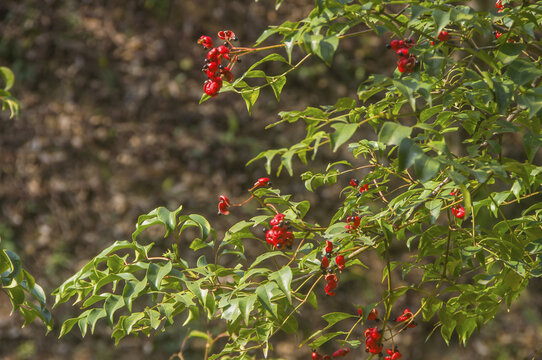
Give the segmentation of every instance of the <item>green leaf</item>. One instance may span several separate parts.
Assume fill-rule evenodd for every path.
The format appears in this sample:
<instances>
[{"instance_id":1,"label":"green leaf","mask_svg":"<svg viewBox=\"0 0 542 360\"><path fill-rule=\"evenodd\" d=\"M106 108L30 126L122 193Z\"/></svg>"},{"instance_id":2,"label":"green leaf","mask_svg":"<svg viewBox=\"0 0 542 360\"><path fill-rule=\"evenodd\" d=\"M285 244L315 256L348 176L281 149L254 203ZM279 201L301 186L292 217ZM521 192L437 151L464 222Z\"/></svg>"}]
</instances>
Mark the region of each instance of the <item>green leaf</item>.
<instances>
[{"instance_id":1,"label":"green leaf","mask_svg":"<svg viewBox=\"0 0 542 360\"><path fill-rule=\"evenodd\" d=\"M533 117L539 113L542 108L542 87L538 87L536 88L527 90L525 93L521 94L518 98L518 103L523 106L529 108L529 119L533 118Z\"/></svg>"},{"instance_id":2,"label":"green leaf","mask_svg":"<svg viewBox=\"0 0 542 360\"><path fill-rule=\"evenodd\" d=\"M59 338L63 337L63 336L69 332L70 332L73 327L80 319L79 317L77 318L71 318L66 320L62 325L61 330L59 336Z\"/></svg>"},{"instance_id":3,"label":"green leaf","mask_svg":"<svg viewBox=\"0 0 542 360\"><path fill-rule=\"evenodd\" d=\"M261 285L259 285L255 292L257 297L260 302L268 312L276 318L277 316L276 311L272 303L268 293L268 287L269 284Z\"/></svg>"},{"instance_id":4,"label":"green leaf","mask_svg":"<svg viewBox=\"0 0 542 360\"><path fill-rule=\"evenodd\" d=\"M339 124L334 124L330 126L336 130L330 134L330 142L334 152L336 152L341 145L342 145L352 137L356 131L358 126L357 124L337 123Z\"/></svg>"},{"instance_id":5,"label":"green leaf","mask_svg":"<svg viewBox=\"0 0 542 360\"><path fill-rule=\"evenodd\" d=\"M538 150L542 144L542 136L540 135L534 135L534 134L530 132L526 132L523 137L523 145L528 158L529 162L532 163L536 154Z\"/></svg>"},{"instance_id":6,"label":"green leaf","mask_svg":"<svg viewBox=\"0 0 542 360\"><path fill-rule=\"evenodd\" d=\"M241 93L242 96L245 101L249 115L250 115L253 107L259 96L260 92L259 88L254 88L256 89L250 89L242 90Z\"/></svg>"},{"instance_id":7,"label":"green leaf","mask_svg":"<svg viewBox=\"0 0 542 360\"><path fill-rule=\"evenodd\" d=\"M425 109L420 113L420 117L419 117L421 122L424 122L433 116L439 113L443 110L443 105L436 105L436 106Z\"/></svg>"},{"instance_id":8,"label":"green leaf","mask_svg":"<svg viewBox=\"0 0 542 360\"><path fill-rule=\"evenodd\" d=\"M156 291L161 289L161 284L163 277L170 273L172 268L172 263L173 262L169 261L163 266L153 263L150 264L147 270L147 277L149 284L152 289Z\"/></svg>"},{"instance_id":9,"label":"green leaf","mask_svg":"<svg viewBox=\"0 0 542 360\"><path fill-rule=\"evenodd\" d=\"M413 141L409 138L403 138L399 144L398 153L399 167L399 171L406 169L413 165L417 160L425 156L422 150L419 145L418 145Z\"/></svg>"},{"instance_id":10,"label":"green leaf","mask_svg":"<svg viewBox=\"0 0 542 360\"><path fill-rule=\"evenodd\" d=\"M400 79L394 80L393 83L399 91L408 101L411 107L415 112L416 108L416 101L414 93L419 87L419 83L415 78L409 77L410 78Z\"/></svg>"},{"instance_id":11,"label":"green leaf","mask_svg":"<svg viewBox=\"0 0 542 360\"><path fill-rule=\"evenodd\" d=\"M542 70L538 68L530 61L523 59L516 59L507 67L506 73L515 84L515 85L520 86L532 81L536 78L542 75Z\"/></svg>"},{"instance_id":12,"label":"green leaf","mask_svg":"<svg viewBox=\"0 0 542 360\"><path fill-rule=\"evenodd\" d=\"M105 301L104 306L105 312L110 324L113 324L113 317L115 312L119 309L124 306L124 300L122 296L118 295L110 295Z\"/></svg>"},{"instance_id":13,"label":"green leaf","mask_svg":"<svg viewBox=\"0 0 542 360\"><path fill-rule=\"evenodd\" d=\"M280 96L283 88L286 82L286 76L275 76L271 77L267 77L266 80L268 84L272 87L273 91L278 102L280 102Z\"/></svg>"},{"instance_id":14,"label":"green leaf","mask_svg":"<svg viewBox=\"0 0 542 360\"><path fill-rule=\"evenodd\" d=\"M438 9L434 9L432 13L436 26L436 34L440 33L441 29L442 30L449 24L450 20L450 15L451 9L446 12Z\"/></svg>"},{"instance_id":15,"label":"green leaf","mask_svg":"<svg viewBox=\"0 0 542 360\"><path fill-rule=\"evenodd\" d=\"M291 297L291 289L290 287L292 279L292 272L290 266L284 266L278 271L269 275L269 279L276 282L281 291L285 294L287 298L290 303L292 302Z\"/></svg>"},{"instance_id":16,"label":"green leaf","mask_svg":"<svg viewBox=\"0 0 542 360\"><path fill-rule=\"evenodd\" d=\"M3 67L0 67L0 73L2 76L4 80L5 84L3 89L7 91L8 90L13 86L15 78L13 73L9 68L5 67L1 66Z\"/></svg>"},{"instance_id":17,"label":"green leaf","mask_svg":"<svg viewBox=\"0 0 542 360\"><path fill-rule=\"evenodd\" d=\"M340 312L333 312L323 315L322 318L328 323L328 327L333 325L343 320L350 318L358 317L358 316L351 314Z\"/></svg>"},{"instance_id":18,"label":"green leaf","mask_svg":"<svg viewBox=\"0 0 542 360\"><path fill-rule=\"evenodd\" d=\"M335 52L338 46L339 42L339 38L336 36L332 36L324 38L320 35L313 35L310 39L310 45L312 52L320 58L330 67Z\"/></svg>"},{"instance_id":19,"label":"green leaf","mask_svg":"<svg viewBox=\"0 0 542 360\"><path fill-rule=\"evenodd\" d=\"M408 127L392 122L385 122L380 131L378 136L378 140L383 143L396 145L400 144L403 139L409 137L412 131L412 128Z\"/></svg>"},{"instance_id":20,"label":"green leaf","mask_svg":"<svg viewBox=\"0 0 542 360\"><path fill-rule=\"evenodd\" d=\"M436 199L426 203L426 208L429 210L430 214L430 224L434 224L438 218L440 214L441 208L443 203L441 199Z\"/></svg>"},{"instance_id":21,"label":"green leaf","mask_svg":"<svg viewBox=\"0 0 542 360\"><path fill-rule=\"evenodd\" d=\"M338 331L340 332L336 332L328 333L320 337L311 343L312 348L318 348L330 340L340 335L346 334L346 332L342 331Z\"/></svg>"}]
</instances>

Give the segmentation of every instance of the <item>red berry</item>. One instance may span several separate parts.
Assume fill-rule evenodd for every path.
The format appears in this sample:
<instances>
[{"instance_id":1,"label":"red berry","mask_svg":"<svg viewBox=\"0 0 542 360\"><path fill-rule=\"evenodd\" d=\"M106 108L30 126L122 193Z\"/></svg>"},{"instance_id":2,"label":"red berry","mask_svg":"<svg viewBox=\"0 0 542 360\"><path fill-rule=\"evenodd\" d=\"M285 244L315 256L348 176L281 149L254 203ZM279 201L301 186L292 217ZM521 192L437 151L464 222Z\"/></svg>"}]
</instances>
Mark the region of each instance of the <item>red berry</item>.
<instances>
[{"instance_id":1,"label":"red berry","mask_svg":"<svg viewBox=\"0 0 542 360\"><path fill-rule=\"evenodd\" d=\"M369 314L367 318L368 320L372 320L373 321L377 319L378 317L378 311L376 308L372 310Z\"/></svg>"},{"instance_id":2,"label":"red berry","mask_svg":"<svg viewBox=\"0 0 542 360\"><path fill-rule=\"evenodd\" d=\"M328 254L332 253L333 249L333 243L331 241L327 240L326 243L325 252Z\"/></svg>"},{"instance_id":3,"label":"red berry","mask_svg":"<svg viewBox=\"0 0 542 360\"><path fill-rule=\"evenodd\" d=\"M351 185L349 186L356 187L359 185L359 180L355 179L351 179L349 183Z\"/></svg>"},{"instance_id":4,"label":"red berry","mask_svg":"<svg viewBox=\"0 0 542 360\"><path fill-rule=\"evenodd\" d=\"M456 208L452 208L452 214L456 217L460 219L462 219L464 218L466 213L464 207L461 205L460 205Z\"/></svg>"},{"instance_id":5,"label":"red berry","mask_svg":"<svg viewBox=\"0 0 542 360\"><path fill-rule=\"evenodd\" d=\"M430 43L433 47L435 45L434 41L431 41Z\"/></svg>"},{"instance_id":6,"label":"red berry","mask_svg":"<svg viewBox=\"0 0 542 360\"><path fill-rule=\"evenodd\" d=\"M339 270L343 270L345 266L345 259L343 255L338 255L335 260L337 265L339 269Z\"/></svg>"},{"instance_id":7,"label":"red berry","mask_svg":"<svg viewBox=\"0 0 542 360\"><path fill-rule=\"evenodd\" d=\"M398 50L397 51L397 55L403 57L409 56L408 55L408 49L406 48L402 48Z\"/></svg>"},{"instance_id":8,"label":"red berry","mask_svg":"<svg viewBox=\"0 0 542 360\"><path fill-rule=\"evenodd\" d=\"M336 351L332 354L332 357L340 357L344 356L350 352L350 349L348 348L342 348Z\"/></svg>"},{"instance_id":9,"label":"red berry","mask_svg":"<svg viewBox=\"0 0 542 360\"><path fill-rule=\"evenodd\" d=\"M226 81L231 82L234 80L234 76L229 67L225 67L219 71L221 75Z\"/></svg>"},{"instance_id":10,"label":"red berry","mask_svg":"<svg viewBox=\"0 0 542 360\"><path fill-rule=\"evenodd\" d=\"M450 36L449 36L448 32L443 30L439 33L438 38L441 42L444 42L448 40Z\"/></svg>"},{"instance_id":11,"label":"red berry","mask_svg":"<svg viewBox=\"0 0 542 360\"><path fill-rule=\"evenodd\" d=\"M203 35L198 39L197 43L201 45L206 48L211 48L213 47L213 43L211 38L208 36Z\"/></svg>"},{"instance_id":12,"label":"red berry","mask_svg":"<svg viewBox=\"0 0 542 360\"><path fill-rule=\"evenodd\" d=\"M395 51L397 51L399 47L399 41L397 40L392 40L390 44L391 49Z\"/></svg>"},{"instance_id":13,"label":"red berry","mask_svg":"<svg viewBox=\"0 0 542 360\"><path fill-rule=\"evenodd\" d=\"M220 59L219 56L220 54L217 48L213 48L209 50L206 57L210 62L213 62L220 63Z\"/></svg>"},{"instance_id":14,"label":"red berry","mask_svg":"<svg viewBox=\"0 0 542 360\"><path fill-rule=\"evenodd\" d=\"M218 93L222 85L222 80L219 78L213 78L212 80L208 80L204 85L204 92L208 95L212 97L216 96Z\"/></svg>"},{"instance_id":15,"label":"red berry","mask_svg":"<svg viewBox=\"0 0 542 360\"><path fill-rule=\"evenodd\" d=\"M357 311L359 316L362 317L363 315L363 309L362 308L358 308L358 310Z\"/></svg>"},{"instance_id":16,"label":"red berry","mask_svg":"<svg viewBox=\"0 0 542 360\"><path fill-rule=\"evenodd\" d=\"M496 38L497 39L501 38L499 37L502 36L502 33L498 31L494 31L494 34Z\"/></svg>"},{"instance_id":17,"label":"red berry","mask_svg":"<svg viewBox=\"0 0 542 360\"><path fill-rule=\"evenodd\" d=\"M364 184L364 185L360 187L359 192L360 193L364 193L362 192L368 191L368 184Z\"/></svg>"},{"instance_id":18,"label":"red berry","mask_svg":"<svg viewBox=\"0 0 542 360\"><path fill-rule=\"evenodd\" d=\"M321 359L321 356L315 351L313 351L312 354L312 360L317 360Z\"/></svg>"},{"instance_id":19,"label":"red berry","mask_svg":"<svg viewBox=\"0 0 542 360\"><path fill-rule=\"evenodd\" d=\"M285 216L284 214L278 213L280 214L276 214L270 222L270 225L275 226L282 222Z\"/></svg>"},{"instance_id":20,"label":"red berry","mask_svg":"<svg viewBox=\"0 0 542 360\"><path fill-rule=\"evenodd\" d=\"M218 213L220 214L227 215L229 214L229 210L228 209L230 206L230 202L228 198L226 196L222 195L221 195L219 199L218 209Z\"/></svg>"},{"instance_id":21,"label":"red berry","mask_svg":"<svg viewBox=\"0 0 542 360\"><path fill-rule=\"evenodd\" d=\"M266 187L270 185L270 179L266 177L261 177L263 178L259 178L254 185L254 187ZM226 68L224 69L228 69L228 70L230 69Z\"/></svg>"},{"instance_id":22,"label":"red berry","mask_svg":"<svg viewBox=\"0 0 542 360\"><path fill-rule=\"evenodd\" d=\"M497 0L495 4L495 8L498 9L498 12L502 12L504 10L504 6L501 1L502 0Z\"/></svg>"},{"instance_id":23,"label":"red berry","mask_svg":"<svg viewBox=\"0 0 542 360\"><path fill-rule=\"evenodd\" d=\"M329 260L325 255L322 259L321 263L321 267L322 269L326 269L329 265Z\"/></svg>"}]
</instances>

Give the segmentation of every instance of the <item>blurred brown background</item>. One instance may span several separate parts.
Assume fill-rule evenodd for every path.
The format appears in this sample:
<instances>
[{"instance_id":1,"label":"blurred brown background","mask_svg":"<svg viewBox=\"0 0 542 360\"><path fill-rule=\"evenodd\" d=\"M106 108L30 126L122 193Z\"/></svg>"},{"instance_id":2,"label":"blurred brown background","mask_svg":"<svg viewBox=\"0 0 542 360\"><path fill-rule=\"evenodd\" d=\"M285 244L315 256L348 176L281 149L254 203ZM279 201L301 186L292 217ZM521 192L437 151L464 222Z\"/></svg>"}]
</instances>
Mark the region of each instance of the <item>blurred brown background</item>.
<instances>
[{"instance_id":1,"label":"blurred brown background","mask_svg":"<svg viewBox=\"0 0 542 360\"><path fill-rule=\"evenodd\" d=\"M359 83L371 72L392 74L395 59L385 54L385 40L370 35L344 41L330 69L315 59L289 77L279 105L268 88L263 92L250 117L241 98L229 92L198 106L205 75L200 72L205 52L195 42L202 33L215 37L219 30L232 29L239 37L241 46L250 46L267 26L305 17L313 4L311 0L286 0L278 12L274 10L274 0L197 0L142 0L138 1L74 0L1 0L0 5L0 65L9 67L17 74L13 92L22 104L22 116L11 120L6 112L0 113L0 228L1 246L17 252L48 294L97 252L115 240L129 238L138 216L160 205L173 209L182 203L186 212L203 213L220 232L240 218L252 216L248 210L239 211L236 218L215 216L218 194L241 198L257 177L265 175L262 162L245 168L245 163L264 149L289 146L304 134L299 126L280 126L264 132L264 126L277 119L277 112L334 103L338 97L354 96ZM177 325L151 338L126 338L116 348L105 325L84 339L76 331L57 341L59 325L76 311L67 304L53 311L58 329L45 338L43 327L36 323L21 330L19 315L9 316L10 307L7 297L0 292L0 359L166 359L178 350L186 330ZM504 313L461 349L455 341L448 348L436 333L426 344L425 339L434 324L422 324L400 338L399 343L405 359L457 359L461 358L496 359L531 359L540 341L540 285L533 284L509 313ZM378 260L370 257L363 260L374 266L374 271L364 273L362 282L343 275L343 292L333 299L322 298L317 315L332 311L355 311L357 306L373 300L382 292ZM271 180L285 193L293 193L296 200L309 199L314 202L310 217L324 221L340 202L337 189L322 189L316 194L307 193L297 175L309 169L298 164L294 179L284 174ZM275 338L276 356L286 359L309 359L309 347L297 348L297 344L324 322L311 316L297 339L280 335ZM188 343L185 359L200 359L203 344L197 341ZM333 154L325 153L310 168L322 168L333 158ZM246 57L235 73L261 58ZM344 359L364 359L366 354L357 350ZM413 298L403 304L415 309L417 299Z\"/></svg>"}]
</instances>

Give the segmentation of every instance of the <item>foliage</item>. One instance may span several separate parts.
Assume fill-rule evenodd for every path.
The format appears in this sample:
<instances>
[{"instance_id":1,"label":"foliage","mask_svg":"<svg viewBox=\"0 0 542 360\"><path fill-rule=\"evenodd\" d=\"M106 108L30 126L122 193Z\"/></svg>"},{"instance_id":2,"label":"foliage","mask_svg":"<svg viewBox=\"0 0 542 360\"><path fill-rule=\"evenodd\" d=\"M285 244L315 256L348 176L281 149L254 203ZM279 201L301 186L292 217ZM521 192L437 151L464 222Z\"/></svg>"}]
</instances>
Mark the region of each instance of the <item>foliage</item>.
<instances>
[{"instance_id":1,"label":"foliage","mask_svg":"<svg viewBox=\"0 0 542 360\"><path fill-rule=\"evenodd\" d=\"M340 275L337 264L321 270L327 240L334 244L332 255L346 257L345 270L362 265L360 254L374 251L382 258L385 289L378 304L366 304L364 315L377 306L385 308L380 321L386 343L409 327L414 319L428 321L437 316L441 335L448 342L455 334L464 345L474 331L495 316L502 304L509 307L532 278L541 277L542 204L532 200L541 198L542 167L534 162L542 140L540 129L542 103L539 26L542 15L541 4L504 2L504 9L477 10L456 2L319 0L307 18L274 26L262 34L253 48L236 48L238 58L264 51L272 53L255 62L242 76L222 87L221 93L231 91L241 94L250 113L264 87L271 87L278 101L288 75L314 55L330 65L342 39L360 37L371 33L406 42L411 37L415 45L408 49L409 57L419 62L414 71L372 75L357 89L358 98L339 98L332 104L279 113L281 120L271 126L282 126L300 121L305 125L306 137L291 147L264 151L252 161L264 160L270 174L278 157L277 174L284 169L292 176L296 157L306 166L326 143L337 154L348 148L355 160L340 157L325 169L307 171L300 176L309 191L317 191L320 186L341 186L343 198L326 225L306 220L311 204L269 187L257 186L249 190L250 198L261 206L257 215L234 224L220 240L204 216L159 208L139 218L131 241L114 242L54 291L56 305L75 299L84 312L62 324L61 337L77 324L83 336L102 318L111 326L116 343L129 334L160 332L184 315L184 326L200 318L223 320L225 333L192 331L188 336L207 340L205 359L268 357L276 332L296 333L298 329L300 308L309 305L317 308L328 271ZM328 324L303 341L316 349L329 341L361 351L363 326L372 320L339 310L322 316ZM251 229L267 225L276 213L284 213L296 239L293 250L274 248ZM154 242L144 246L137 235L156 224L178 240L165 254L152 254ZM393 304L407 293L419 293L423 298L409 321L395 321ZM506 142L513 137L522 137L524 155L506 157ZM246 242L261 243L262 254L252 259L244 255ZM259 66L273 60L285 68L277 74L267 75ZM186 260L184 243L199 256L194 264ZM409 259L393 257L392 247L411 253ZM220 349L212 349L218 339L227 336L229 342ZM349 181L352 174L366 174L360 184ZM280 38L278 45L260 46L270 38ZM352 228L348 216L360 216L360 223ZM337 331L336 324L348 324L350 331ZM445 42L438 39L442 30L451 35ZM468 134L458 147L458 134ZM400 286L394 282L399 274L403 280ZM237 258L235 266L228 265L231 257ZM200 236L192 237L194 227ZM375 133L366 136L368 127Z\"/></svg>"},{"instance_id":2,"label":"foliage","mask_svg":"<svg viewBox=\"0 0 542 360\"><path fill-rule=\"evenodd\" d=\"M53 324L52 316L46 305L46 296L44 291L40 285L36 283L32 275L22 267L22 263L20 257L14 252L0 248L0 278L1 276L0 290L6 293L12 304L12 311L16 311L20 312L24 319L23 326L33 322L38 317L46 326L48 332L52 330ZM0 73L5 81L5 86L3 90L0 90L0 98L2 101L2 109L9 108L11 113L11 117L17 115L20 107L18 102L8 91L14 84L14 76L11 70L6 67L0 67Z\"/></svg>"}]
</instances>

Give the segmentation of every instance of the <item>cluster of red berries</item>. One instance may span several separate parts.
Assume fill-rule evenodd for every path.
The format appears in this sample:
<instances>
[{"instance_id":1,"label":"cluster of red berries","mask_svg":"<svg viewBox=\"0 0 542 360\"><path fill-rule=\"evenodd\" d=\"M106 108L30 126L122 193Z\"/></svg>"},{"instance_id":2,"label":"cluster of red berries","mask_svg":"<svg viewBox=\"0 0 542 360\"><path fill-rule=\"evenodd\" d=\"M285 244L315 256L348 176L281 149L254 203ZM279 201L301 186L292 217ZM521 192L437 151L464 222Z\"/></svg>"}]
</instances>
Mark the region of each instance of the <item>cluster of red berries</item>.
<instances>
[{"instance_id":1,"label":"cluster of red berries","mask_svg":"<svg viewBox=\"0 0 542 360\"><path fill-rule=\"evenodd\" d=\"M499 11L497 12L502 12L504 9L504 5L503 5L501 0L497 0L495 4L495 8Z\"/></svg>"},{"instance_id":2,"label":"cluster of red berries","mask_svg":"<svg viewBox=\"0 0 542 360\"><path fill-rule=\"evenodd\" d=\"M351 350L348 348L341 348L333 353L331 357L328 355L320 355L315 349L312 353L312 359L315 360L330 360L333 356L333 358L342 357L348 354Z\"/></svg>"},{"instance_id":3,"label":"cluster of red berries","mask_svg":"<svg viewBox=\"0 0 542 360\"><path fill-rule=\"evenodd\" d=\"M351 179L349 183L349 185L355 188L358 188L358 193L355 195L359 196L364 192L368 191L368 184L365 184L360 186L360 181L357 179Z\"/></svg>"},{"instance_id":4,"label":"cluster of red berries","mask_svg":"<svg viewBox=\"0 0 542 360\"><path fill-rule=\"evenodd\" d=\"M457 218L462 219L464 218L466 213L463 205L457 204L452 209L452 214ZM451 196L457 196L458 194L458 192L454 190L453 189L450 193Z\"/></svg>"},{"instance_id":5,"label":"cluster of red berries","mask_svg":"<svg viewBox=\"0 0 542 360\"><path fill-rule=\"evenodd\" d=\"M284 247L291 248L294 240L294 236L292 232L288 230L288 222L284 220L284 214L278 213L274 217L270 222L271 229L266 231L266 241L270 244L274 246L275 248L280 249Z\"/></svg>"},{"instance_id":6,"label":"cluster of red berries","mask_svg":"<svg viewBox=\"0 0 542 360\"><path fill-rule=\"evenodd\" d=\"M333 247L333 243L327 239L326 243L325 252L326 253L323 257L321 261L321 269L324 271L328 268L330 264L330 260L328 260L332 257ZM337 255L335 259L335 262L339 270L343 270L345 266L345 259L343 255Z\"/></svg>"},{"instance_id":7,"label":"cluster of red berries","mask_svg":"<svg viewBox=\"0 0 542 360\"><path fill-rule=\"evenodd\" d=\"M386 349L386 351L388 354L389 355L384 358L386 360L397 360L401 358L402 356L402 355L398 350L397 348L393 349Z\"/></svg>"},{"instance_id":8,"label":"cluster of red berries","mask_svg":"<svg viewBox=\"0 0 542 360\"><path fill-rule=\"evenodd\" d=\"M379 354L382 352L383 346L380 340L381 340L381 335L382 337L381 331L379 331L377 327L371 327L373 328L368 328L364 333L366 345L366 352L368 352L372 354Z\"/></svg>"},{"instance_id":9,"label":"cluster of red berries","mask_svg":"<svg viewBox=\"0 0 542 360\"><path fill-rule=\"evenodd\" d=\"M346 223L345 227L349 232L351 232L359 227L361 219L359 216L348 216L346 220L347 224Z\"/></svg>"},{"instance_id":10,"label":"cluster of red berries","mask_svg":"<svg viewBox=\"0 0 542 360\"><path fill-rule=\"evenodd\" d=\"M399 58L397 64L398 68L401 73L408 72L412 72L417 64L417 59L415 55L409 54L409 49L415 44L412 38L409 38L405 40L392 40L386 47L394 51L395 51Z\"/></svg>"},{"instance_id":11,"label":"cluster of red berries","mask_svg":"<svg viewBox=\"0 0 542 360\"><path fill-rule=\"evenodd\" d=\"M222 40L224 40L224 44L217 47L213 47L213 42L211 37L204 35L199 38L198 43L208 50L202 71L206 72L208 79L204 84L204 92L208 95L213 97L217 95L222 86L222 79L224 79L231 82L234 78L231 70L231 65L225 66L222 64L222 60L229 60L231 64L237 60L236 57L232 58L230 56L230 52L233 47L230 41L235 41L237 39L234 33L228 30L226 31L220 31L217 36Z\"/></svg>"},{"instance_id":12,"label":"cluster of red berries","mask_svg":"<svg viewBox=\"0 0 542 360\"><path fill-rule=\"evenodd\" d=\"M396 322L406 322L408 328L413 328L417 326L417 324L411 320L413 318L413 314L407 307L405 310L404 308L403 314L399 316L396 318Z\"/></svg>"}]
</instances>

